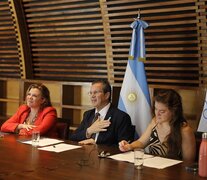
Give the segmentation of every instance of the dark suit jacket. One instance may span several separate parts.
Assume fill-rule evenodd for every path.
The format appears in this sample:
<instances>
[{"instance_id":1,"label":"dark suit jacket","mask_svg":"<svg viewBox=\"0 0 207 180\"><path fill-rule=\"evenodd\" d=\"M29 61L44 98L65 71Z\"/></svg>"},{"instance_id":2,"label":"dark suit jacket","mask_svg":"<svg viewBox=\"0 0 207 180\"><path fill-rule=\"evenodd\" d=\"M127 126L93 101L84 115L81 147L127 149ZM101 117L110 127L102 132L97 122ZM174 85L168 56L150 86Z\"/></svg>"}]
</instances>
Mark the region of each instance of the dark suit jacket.
<instances>
[{"instance_id":1,"label":"dark suit jacket","mask_svg":"<svg viewBox=\"0 0 207 180\"><path fill-rule=\"evenodd\" d=\"M116 108L111 105L105 117L106 121L110 116L111 118L111 123L110 125L105 132L100 132L96 143L98 144L117 145L121 140L132 141L134 137L134 129L131 123L131 119L129 115L126 113ZM83 119L80 125L76 131L70 136L70 140L77 141L79 141L87 139L86 136L86 131L89 126L90 126L95 115L95 109L91 109L93 110L86 111L83 116Z\"/></svg>"}]
</instances>

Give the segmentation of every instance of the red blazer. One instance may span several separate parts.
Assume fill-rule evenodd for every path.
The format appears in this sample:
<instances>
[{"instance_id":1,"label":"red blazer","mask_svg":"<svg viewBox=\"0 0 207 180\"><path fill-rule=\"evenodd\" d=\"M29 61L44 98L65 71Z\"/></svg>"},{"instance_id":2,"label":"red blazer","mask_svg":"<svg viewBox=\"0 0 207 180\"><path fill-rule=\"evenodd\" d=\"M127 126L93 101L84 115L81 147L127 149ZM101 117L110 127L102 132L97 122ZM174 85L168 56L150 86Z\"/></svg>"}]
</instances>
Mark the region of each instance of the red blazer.
<instances>
[{"instance_id":1,"label":"red blazer","mask_svg":"<svg viewBox=\"0 0 207 180\"><path fill-rule=\"evenodd\" d=\"M32 135L32 131L35 130L39 130L41 135L49 137L57 137L56 126L55 128L56 123L57 115L55 108L51 107L46 107L42 111L38 113L38 116L34 124L35 125L38 127L32 129L28 131L26 129L22 129L19 131L19 135ZM30 108L26 105L21 105L16 113L9 119L5 122L3 124L1 127L1 131L4 132L15 132L16 127L17 129L18 124L23 124L25 121L30 111Z\"/></svg>"}]
</instances>

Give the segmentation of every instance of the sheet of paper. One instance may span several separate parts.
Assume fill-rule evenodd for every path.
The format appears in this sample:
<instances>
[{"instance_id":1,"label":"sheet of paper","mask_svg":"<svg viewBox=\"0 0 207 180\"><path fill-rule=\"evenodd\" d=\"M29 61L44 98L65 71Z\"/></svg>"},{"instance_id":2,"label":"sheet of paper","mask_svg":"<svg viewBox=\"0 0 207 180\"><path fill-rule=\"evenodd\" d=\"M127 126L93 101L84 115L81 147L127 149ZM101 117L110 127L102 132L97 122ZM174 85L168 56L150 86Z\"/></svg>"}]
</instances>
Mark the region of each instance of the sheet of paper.
<instances>
[{"instance_id":1,"label":"sheet of paper","mask_svg":"<svg viewBox=\"0 0 207 180\"><path fill-rule=\"evenodd\" d=\"M127 162L134 163L134 152L133 151L129 151L129 152L122 153L110 156L108 157L110 158L121 161L126 161ZM148 154L144 154L144 159L149 158L155 157L153 156Z\"/></svg>"},{"instance_id":2,"label":"sheet of paper","mask_svg":"<svg viewBox=\"0 0 207 180\"><path fill-rule=\"evenodd\" d=\"M164 158L156 156L152 156L152 155L145 154L144 157L144 163L143 165L147 167L158 168L156 169L161 169L177 164L183 162L181 161L172 159ZM129 151L131 152L122 153L110 156L108 157L110 158L121 161L125 161L127 162L134 163L134 153L133 151Z\"/></svg>"},{"instance_id":3,"label":"sheet of paper","mask_svg":"<svg viewBox=\"0 0 207 180\"><path fill-rule=\"evenodd\" d=\"M158 157L149 158L151 159L146 159L144 160L144 164L142 165L149 167L160 169L162 169L167 167L172 166L176 164L181 163L182 161L171 159L159 157L157 156Z\"/></svg>"},{"instance_id":4,"label":"sheet of paper","mask_svg":"<svg viewBox=\"0 0 207 180\"><path fill-rule=\"evenodd\" d=\"M58 153L61 152L69 150L78 149L76 148L81 148L81 146L73 145L62 143L60 144L58 144L50 146L38 148L40 150L50 151Z\"/></svg>"},{"instance_id":5,"label":"sheet of paper","mask_svg":"<svg viewBox=\"0 0 207 180\"><path fill-rule=\"evenodd\" d=\"M39 142L39 146L46 146L59 143L64 142L64 141L56 139L48 138L41 138ZM25 140L21 141L20 139L20 142L27 144L32 144L32 141L30 140Z\"/></svg>"},{"instance_id":6,"label":"sheet of paper","mask_svg":"<svg viewBox=\"0 0 207 180\"><path fill-rule=\"evenodd\" d=\"M10 134L8 133L0 132L0 138L3 138L4 136Z\"/></svg>"}]
</instances>

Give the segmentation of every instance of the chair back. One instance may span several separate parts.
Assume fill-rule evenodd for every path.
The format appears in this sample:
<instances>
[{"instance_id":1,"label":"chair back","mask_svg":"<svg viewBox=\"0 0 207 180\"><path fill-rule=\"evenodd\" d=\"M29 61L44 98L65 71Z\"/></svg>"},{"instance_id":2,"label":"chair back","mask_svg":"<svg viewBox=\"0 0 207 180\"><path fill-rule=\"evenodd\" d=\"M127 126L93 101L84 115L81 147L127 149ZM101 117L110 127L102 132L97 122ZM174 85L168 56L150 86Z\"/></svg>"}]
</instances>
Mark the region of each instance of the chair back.
<instances>
[{"instance_id":1,"label":"chair back","mask_svg":"<svg viewBox=\"0 0 207 180\"><path fill-rule=\"evenodd\" d=\"M70 119L62 118L57 118L56 129L59 140L60 139L66 140L69 139L69 133L70 123Z\"/></svg>"}]
</instances>

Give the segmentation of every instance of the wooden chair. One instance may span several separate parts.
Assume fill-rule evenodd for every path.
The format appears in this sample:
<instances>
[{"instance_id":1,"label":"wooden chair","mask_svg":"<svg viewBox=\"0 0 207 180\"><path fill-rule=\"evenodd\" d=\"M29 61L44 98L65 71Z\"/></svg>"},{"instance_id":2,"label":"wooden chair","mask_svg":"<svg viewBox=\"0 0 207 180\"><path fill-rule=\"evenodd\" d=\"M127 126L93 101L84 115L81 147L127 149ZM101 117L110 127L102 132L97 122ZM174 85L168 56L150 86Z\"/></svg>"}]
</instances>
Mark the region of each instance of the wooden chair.
<instances>
[{"instance_id":1,"label":"wooden chair","mask_svg":"<svg viewBox=\"0 0 207 180\"><path fill-rule=\"evenodd\" d=\"M62 118L57 118L56 131L57 129L58 138L60 139L67 140L69 137L69 131L70 123L70 119Z\"/></svg>"}]
</instances>

